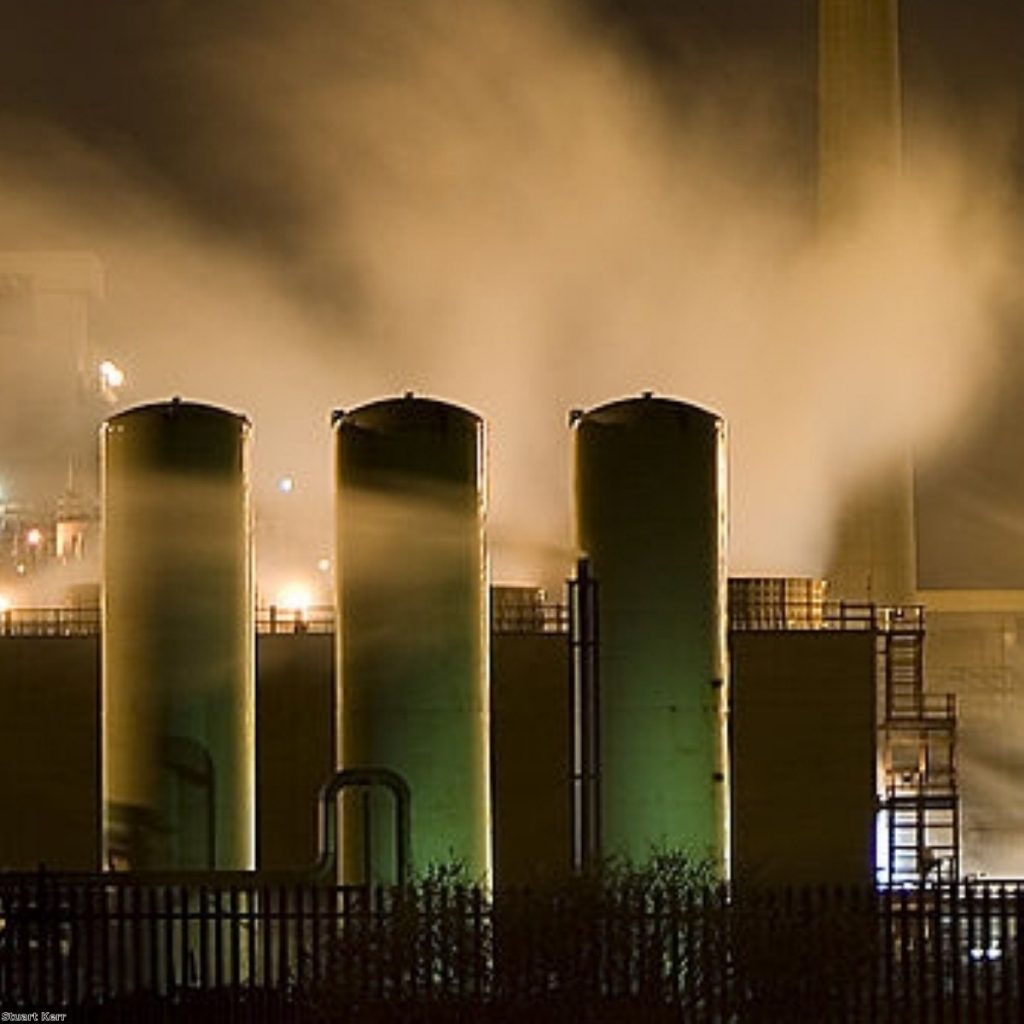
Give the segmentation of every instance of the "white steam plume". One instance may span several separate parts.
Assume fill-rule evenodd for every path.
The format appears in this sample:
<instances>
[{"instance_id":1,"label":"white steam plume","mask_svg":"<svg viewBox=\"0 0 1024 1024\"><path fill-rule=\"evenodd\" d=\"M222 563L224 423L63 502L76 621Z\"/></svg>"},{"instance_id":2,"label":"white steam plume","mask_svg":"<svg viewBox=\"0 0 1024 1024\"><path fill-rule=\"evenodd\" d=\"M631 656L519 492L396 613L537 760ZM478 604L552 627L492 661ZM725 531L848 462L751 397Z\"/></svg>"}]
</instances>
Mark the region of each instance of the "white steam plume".
<instances>
[{"instance_id":1,"label":"white steam plume","mask_svg":"<svg viewBox=\"0 0 1024 1024\"><path fill-rule=\"evenodd\" d=\"M109 260L113 277L109 328L128 362L143 365L146 397L174 391L243 408L255 417L261 466L303 463L312 518L297 533L327 537L330 511L326 410L413 388L468 405L488 417L492 452L492 521L499 578L553 581L564 573L570 552L567 409L649 389L711 406L730 420L733 492L732 565L735 571L820 572L838 502L898 450L935 445L991 370L1009 247L986 177L939 144L840 234L817 236L772 127L771 83L750 82L759 95L750 105L702 96L696 85L669 106L641 65L569 4L481 0L440 4L340 2L270 8L186 59L194 85L218 110L245 113L249 134L193 140L218 154L220 173L286 191L295 219L288 233L290 264L233 250L150 198L150 182L130 187L138 202L108 230L93 216L82 232ZM274 468L260 479L265 502L271 501Z\"/></svg>"}]
</instances>

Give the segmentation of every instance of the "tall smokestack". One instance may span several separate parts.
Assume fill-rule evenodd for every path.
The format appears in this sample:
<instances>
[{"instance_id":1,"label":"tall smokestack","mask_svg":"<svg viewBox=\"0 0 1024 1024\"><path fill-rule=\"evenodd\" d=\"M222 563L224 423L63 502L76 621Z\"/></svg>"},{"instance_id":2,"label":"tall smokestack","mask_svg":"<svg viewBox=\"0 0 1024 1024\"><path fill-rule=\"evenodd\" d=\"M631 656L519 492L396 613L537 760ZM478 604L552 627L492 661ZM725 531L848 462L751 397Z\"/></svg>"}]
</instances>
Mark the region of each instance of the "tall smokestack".
<instances>
[{"instance_id":1,"label":"tall smokestack","mask_svg":"<svg viewBox=\"0 0 1024 1024\"><path fill-rule=\"evenodd\" d=\"M894 181L899 170L901 147L901 117L898 12L898 0L819 0L819 200L822 217L827 223L854 211L863 189Z\"/></svg>"},{"instance_id":2,"label":"tall smokestack","mask_svg":"<svg viewBox=\"0 0 1024 1024\"><path fill-rule=\"evenodd\" d=\"M819 0L819 177L819 208L823 230L835 229L856 216L866 196L895 185L900 169L902 144L899 57L898 0ZM881 480L856 495L843 510L827 576L834 596L848 600L870 600L884 605L912 602L916 588L916 558L913 509L913 469L909 452L899 452Z\"/></svg>"}]
</instances>

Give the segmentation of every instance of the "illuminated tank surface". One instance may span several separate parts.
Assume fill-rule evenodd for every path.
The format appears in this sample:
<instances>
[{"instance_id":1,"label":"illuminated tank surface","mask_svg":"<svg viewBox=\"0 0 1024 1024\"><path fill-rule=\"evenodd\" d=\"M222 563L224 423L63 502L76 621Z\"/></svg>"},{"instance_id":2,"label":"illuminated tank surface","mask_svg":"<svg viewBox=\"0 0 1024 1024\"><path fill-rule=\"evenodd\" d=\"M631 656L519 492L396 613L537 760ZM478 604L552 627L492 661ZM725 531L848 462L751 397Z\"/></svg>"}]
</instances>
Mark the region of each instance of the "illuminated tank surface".
<instances>
[{"instance_id":1,"label":"illuminated tank surface","mask_svg":"<svg viewBox=\"0 0 1024 1024\"><path fill-rule=\"evenodd\" d=\"M253 867L254 805L253 597L249 481L249 422L243 417L214 407L177 401L134 408L109 419L102 428L103 514L103 779L106 866L177 869Z\"/></svg>"},{"instance_id":2,"label":"illuminated tank surface","mask_svg":"<svg viewBox=\"0 0 1024 1024\"><path fill-rule=\"evenodd\" d=\"M483 425L478 416L449 404L410 397L374 403L335 417L337 469L337 561L340 766L388 768L400 773L411 787L413 871L421 872L436 863L461 862L475 880L490 878L487 591L484 540ZM346 881L362 881L366 862L374 879L385 881L395 878L391 797L375 789L367 798L353 793L343 797L343 875ZM364 831L365 814L369 808L372 827Z\"/></svg>"},{"instance_id":3,"label":"illuminated tank surface","mask_svg":"<svg viewBox=\"0 0 1024 1024\"><path fill-rule=\"evenodd\" d=\"M599 589L602 827L604 853L643 861L655 847L681 849L699 858L709 857L724 873L728 848L728 792L725 720L726 709L724 532L725 528L724 427L712 413L680 402L646 396L604 405L583 414L574 423L577 546L589 557Z\"/></svg>"}]
</instances>

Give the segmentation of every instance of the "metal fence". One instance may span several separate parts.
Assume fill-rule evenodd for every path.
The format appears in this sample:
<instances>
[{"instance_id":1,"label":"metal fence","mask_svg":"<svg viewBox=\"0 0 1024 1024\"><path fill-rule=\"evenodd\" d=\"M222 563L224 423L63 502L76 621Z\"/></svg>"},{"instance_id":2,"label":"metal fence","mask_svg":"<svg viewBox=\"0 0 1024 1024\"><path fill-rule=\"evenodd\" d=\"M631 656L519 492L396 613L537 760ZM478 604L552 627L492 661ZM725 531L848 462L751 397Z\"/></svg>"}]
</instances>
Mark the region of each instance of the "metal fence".
<instances>
[{"instance_id":1,"label":"metal fence","mask_svg":"<svg viewBox=\"0 0 1024 1024\"><path fill-rule=\"evenodd\" d=\"M7 608L0 612L0 637L77 637L98 635L100 628L100 611L98 607L49 607L45 608Z\"/></svg>"},{"instance_id":2,"label":"metal fence","mask_svg":"<svg viewBox=\"0 0 1024 1024\"><path fill-rule=\"evenodd\" d=\"M0 637L97 637L101 631L101 613L99 607L62 607L28 608L17 607L0 610ZM255 620L256 631L260 634L285 635L312 633L322 634L334 632L334 609L329 606L314 606L302 609L286 609L271 605L257 609Z\"/></svg>"},{"instance_id":3,"label":"metal fence","mask_svg":"<svg viewBox=\"0 0 1024 1024\"><path fill-rule=\"evenodd\" d=\"M257 634L286 635L311 633L324 634L332 634L335 629L334 607L319 605L301 609L286 609L273 605L257 609L255 622Z\"/></svg>"},{"instance_id":4,"label":"metal fence","mask_svg":"<svg viewBox=\"0 0 1024 1024\"><path fill-rule=\"evenodd\" d=\"M427 884L403 890L363 890L291 884L163 885L98 877L40 875L0 877L0 1005L4 1010L86 1009L97 1019L149 1019L158 1005L165 1016L176 1008L193 1021L230 1013L235 1019L372 1020L417 1006L419 1019L578 1019L586 1007L603 1020L874 1022L1021 1021L1022 1003L1024 889L1014 885L973 884L924 889L675 889L657 885L606 886L582 880L551 889L486 893L476 888Z\"/></svg>"},{"instance_id":5,"label":"metal fence","mask_svg":"<svg viewBox=\"0 0 1024 1024\"><path fill-rule=\"evenodd\" d=\"M815 600L805 600L799 597L786 597L775 602L767 601L762 603L752 598L743 602L735 594L730 596L729 617L729 630L736 632L793 632L827 630L893 633L923 632L925 621L925 607L920 605L888 606L862 602Z\"/></svg>"},{"instance_id":6,"label":"metal fence","mask_svg":"<svg viewBox=\"0 0 1024 1024\"><path fill-rule=\"evenodd\" d=\"M528 604L517 604L506 602L492 606L490 623L492 634L504 635L545 634L567 634L569 629L569 609L565 604L547 602Z\"/></svg>"}]
</instances>

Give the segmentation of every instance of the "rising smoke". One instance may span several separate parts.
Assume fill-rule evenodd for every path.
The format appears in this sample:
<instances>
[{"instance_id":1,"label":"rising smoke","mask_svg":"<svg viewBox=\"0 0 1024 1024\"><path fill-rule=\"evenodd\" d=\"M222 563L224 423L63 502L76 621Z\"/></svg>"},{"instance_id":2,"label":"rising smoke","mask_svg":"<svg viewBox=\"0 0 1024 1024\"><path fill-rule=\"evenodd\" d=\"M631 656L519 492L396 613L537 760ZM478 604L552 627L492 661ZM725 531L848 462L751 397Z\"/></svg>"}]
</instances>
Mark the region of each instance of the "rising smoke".
<instances>
[{"instance_id":1,"label":"rising smoke","mask_svg":"<svg viewBox=\"0 0 1024 1024\"><path fill-rule=\"evenodd\" d=\"M252 5L230 28L196 39L175 61L189 101L210 110L189 139L195 162L220 181L225 194L272 195L266 245L252 229L233 237L197 222L158 173L27 124L8 125L8 138L33 139L0 164L0 228L10 247L83 247L98 252L109 270L110 292L95 331L129 371L131 402L182 394L249 412L255 422L261 584L271 594L296 558L310 568L330 547L329 409L411 389L471 406L490 426L492 533L496 579L557 583L571 557L568 409L650 389L714 408L730 420L732 487L731 563L734 571L819 572L840 499L907 446L932 450L992 372L1009 248L990 175L938 142L921 149L898 188L881 190L857 220L836 233L818 233L781 129L787 113L764 74L719 97L691 81L665 95L644 62L576 5L493 0L436 4L339 0L330 4ZM285 473L297 482L289 496L274 487Z\"/></svg>"}]
</instances>

